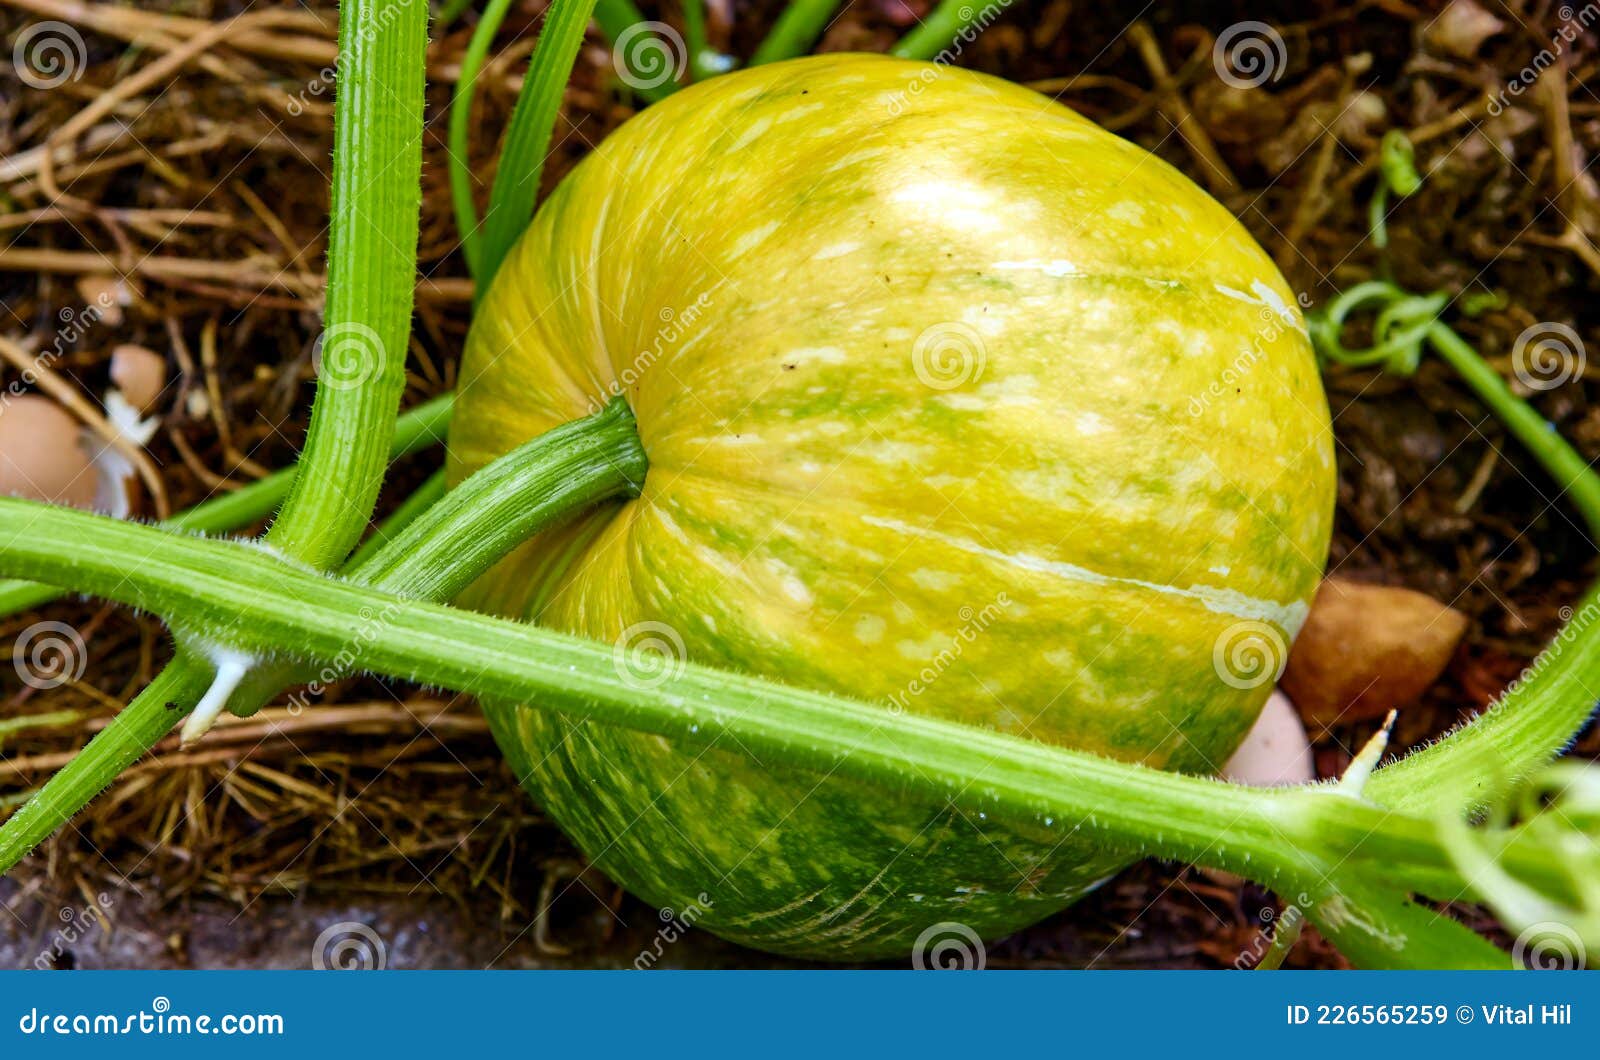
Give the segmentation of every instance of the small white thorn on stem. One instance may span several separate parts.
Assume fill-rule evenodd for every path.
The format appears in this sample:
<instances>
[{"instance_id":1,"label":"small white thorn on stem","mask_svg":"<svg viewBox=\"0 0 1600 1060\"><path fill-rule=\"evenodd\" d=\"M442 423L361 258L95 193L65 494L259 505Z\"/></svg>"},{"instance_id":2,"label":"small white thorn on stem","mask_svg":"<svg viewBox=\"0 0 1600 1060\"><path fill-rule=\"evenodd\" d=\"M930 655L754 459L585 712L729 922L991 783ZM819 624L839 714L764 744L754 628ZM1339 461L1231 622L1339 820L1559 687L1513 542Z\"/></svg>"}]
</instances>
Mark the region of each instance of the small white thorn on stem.
<instances>
[{"instance_id":1,"label":"small white thorn on stem","mask_svg":"<svg viewBox=\"0 0 1600 1060\"><path fill-rule=\"evenodd\" d=\"M216 722L234 692L255 663L254 657L225 649L215 648L206 652L216 669L212 683L184 724L180 736L180 745L185 749L204 736Z\"/></svg>"},{"instance_id":2,"label":"small white thorn on stem","mask_svg":"<svg viewBox=\"0 0 1600 1060\"><path fill-rule=\"evenodd\" d=\"M1397 710L1390 709L1382 727L1367 743L1355 757L1333 790L1340 794L1356 798L1362 797L1365 786L1385 752L1397 717Z\"/></svg>"}]
</instances>

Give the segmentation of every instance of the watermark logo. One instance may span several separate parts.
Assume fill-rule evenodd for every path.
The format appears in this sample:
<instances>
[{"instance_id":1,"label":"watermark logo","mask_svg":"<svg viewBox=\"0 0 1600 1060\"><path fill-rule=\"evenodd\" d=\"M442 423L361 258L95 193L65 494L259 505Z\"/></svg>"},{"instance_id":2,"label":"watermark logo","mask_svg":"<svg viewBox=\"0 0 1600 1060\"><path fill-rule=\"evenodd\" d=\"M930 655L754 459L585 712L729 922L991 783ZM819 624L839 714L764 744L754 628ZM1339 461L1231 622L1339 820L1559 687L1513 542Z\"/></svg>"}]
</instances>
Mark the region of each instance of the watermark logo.
<instances>
[{"instance_id":1,"label":"watermark logo","mask_svg":"<svg viewBox=\"0 0 1600 1060\"><path fill-rule=\"evenodd\" d=\"M1580 337L1571 326L1556 322L1542 322L1526 328L1515 341L1512 353L1513 373L1522 385L1533 391L1550 391L1582 377L1586 368L1586 350Z\"/></svg>"},{"instance_id":2,"label":"watermark logo","mask_svg":"<svg viewBox=\"0 0 1600 1060\"><path fill-rule=\"evenodd\" d=\"M14 644L13 662L16 672L26 686L42 691L52 689L81 680L87 665L87 653L84 640L74 627L60 621L40 621L24 630Z\"/></svg>"},{"instance_id":3,"label":"watermark logo","mask_svg":"<svg viewBox=\"0 0 1600 1060\"><path fill-rule=\"evenodd\" d=\"M644 621L628 626L613 645L613 667L625 684L637 689L649 689L658 687L683 673L687 662L687 652L682 636L671 626L657 621Z\"/></svg>"},{"instance_id":4,"label":"watermark logo","mask_svg":"<svg viewBox=\"0 0 1600 1060\"><path fill-rule=\"evenodd\" d=\"M623 82L635 90L650 91L677 80L687 66L687 48L683 39L670 25L656 20L633 23L618 35L613 45L613 63L616 73Z\"/></svg>"},{"instance_id":5,"label":"watermark logo","mask_svg":"<svg viewBox=\"0 0 1600 1060\"><path fill-rule=\"evenodd\" d=\"M640 383L651 368L667 353L674 350L700 328L711 303L711 290L702 293L691 303L679 310L669 307L662 307L657 314L660 324L648 346L641 348L629 364L622 368L607 388L605 398L590 401L589 412L598 412L606 401L620 396Z\"/></svg>"},{"instance_id":6,"label":"watermark logo","mask_svg":"<svg viewBox=\"0 0 1600 1060\"><path fill-rule=\"evenodd\" d=\"M899 715L905 712L911 700L923 694L952 666L965 655L966 647L976 642L1011 605L1008 594L1002 591L979 611L964 605L957 611L961 624L952 637L950 645L928 659L926 664L906 684L902 690L889 694L891 714Z\"/></svg>"},{"instance_id":7,"label":"watermark logo","mask_svg":"<svg viewBox=\"0 0 1600 1060\"><path fill-rule=\"evenodd\" d=\"M651 945L644 948L634 960L633 967L637 970L645 970L654 966L659 962L668 947L680 939L714 904L708 895L702 892L682 910L676 912L670 907L660 908L658 915L662 925L658 930Z\"/></svg>"},{"instance_id":8,"label":"watermark logo","mask_svg":"<svg viewBox=\"0 0 1600 1060\"><path fill-rule=\"evenodd\" d=\"M369 607L362 607L358 613L360 623L353 636L343 644L339 652L326 662L305 687L294 692L289 698L287 708L291 715L298 716L310 705L313 697L320 696L334 683L356 673L369 645L390 627L403 608L399 602L390 602L381 611L375 612Z\"/></svg>"},{"instance_id":9,"label":"watermark logo","mask_svg":"<svg viewBox=\"0 0 1600 1060\"><path fill-rule=\"evenodd\" d=\"M331 326L316 339L312 352L312 366L320 384L335 390L348 390L360 387L381 370L386 360L384 344L376 330L360 322L350 321Z\"/></svg>"},{"instance_id":10,"label":"watermark logo","mask_svg":"<svg viewBox=\"0 0 1600 1060\"><path fill-rule=\"evenodd\" d=\"M1230 687L1242 690L1255 689L1278 680L1287 664L1288 644L1277 628L1265 622L1247 620L1228 626L1215 640L1213 650L1213 667L1218 677Z\"/></svg>"},{"instance_id":11,"label":"watermark logo","mask_svg":"<svg viewBox=\"0 0 1600 1060\"><path fill-rule=\"evenodd\" d=\"M929 388L942 391L951 390L980 380L986 367L987 351L979 333L969 325L957 322L943 322L929 327L919 334L913 344L911 355L912 367L918 379Z\"/></svg>"},{"instance_id":12,"label":"watermark logo","mask_svg":"<svg viewBox=\"0 0 1600 1060\"><path fill-rule=\"evenodd\" d=\"M1543 48L1487 102L1487 111L1490 116L1497 117L1534 86L1546 71L1556 66L1561 56L1580 41L1592 36L1592 28L1600 22L1600 4L1590 3L1579 9L1564 5L1555 12L1560 21L1547 47Z\"/></svg>"},{"instance_id":13,"label":"watermark logo","mask_svg":"<svg viewBox=\"0 0 1600 1060\"><path fill-rule=\"evenodd\" d=\"M347 921L333 924L322 931L313 944L311 956L312 969L345 971L360 970L383 970L387 964L387 950L383 939L373 928L361 922Z\"/></svg>"},{"instance_id":14,"label":"watermark logo","mask_svg":"<svg viewBox=\"0 0 1600 1060\"><path fill-rule=\"evenodd\" d=\"M1554 921L1545 921L1530 925L1515 938L1512 950L1513 967L1532 970L1583 970L1586 966L1586 951L1580 934L1569 925Z\"/></svg>"},{"instance_id":15,"label":"watermark logo","mask_svg":"<svg viewBox=\"0 0 1600 1060\"><path fill-rule=\"evenodd\" d=\"M39 971L61 967L63 960L74 946L110 923L107 915L114 905L113 897L103 892L95 896L94 901L79 908L69 906L58 909L57 918L60 924L50 940L33 961L33 967Z\"/></svg>"},{"instance_id":16,"label":"watermark logo","mask_svg":"<svg viewBox=\"0 0 1600 1060\"><path fill-rule=\"evenodd\" d=\"M970 44L1002 15L1009 5L1010 0L1002 2L990 2L979 10L965 4L957 10L958 28L950 45L931 58L929 64L918 66L904 89L891 93L887 107L890 117L899 117L909 109L911 103L939 79L944 69L956 63Z\"/></svg>"},{"instance_id":17,"label":"watermark logo","mask_svg":"<svg viewBox=\"0 0 1600 1060\"><path fill-rule=\"evenodd\" d=\"M1260 21L1245 21L1231 25L1217 37L1212 50L1213 65L1220 79L1234 88L1253 88L1281 79L1287 60L1287 50L1283 37L1272 27Z\"/></svg>"},{"instance_id":18,"label":"watermark logo","mask_svg":"<svg viewBox=\"0 0 1600 1060\"><path fill-rule=\"evenodd\" d=\"M915 941L911 961L913 967L920 970L947 970L956 971L983 970L986 965L986 949L979 934L969 926L959 922L947 921L934 924L923 931Z\"/></svg>"},{"instance_id":19,"label":"watermark logo","mask_svg":"<svg viewBox=\"0 0 1600 1060\"><path fill-rule=\"evenodd\" d=\"M44 21L29 26L18 35L13 52L13 65L18 78L30 87L43 90L53 89L69 81L79 80L87 63L87 49L84 39L74 27L61 21Z\"/></svg>"}]
</instances>

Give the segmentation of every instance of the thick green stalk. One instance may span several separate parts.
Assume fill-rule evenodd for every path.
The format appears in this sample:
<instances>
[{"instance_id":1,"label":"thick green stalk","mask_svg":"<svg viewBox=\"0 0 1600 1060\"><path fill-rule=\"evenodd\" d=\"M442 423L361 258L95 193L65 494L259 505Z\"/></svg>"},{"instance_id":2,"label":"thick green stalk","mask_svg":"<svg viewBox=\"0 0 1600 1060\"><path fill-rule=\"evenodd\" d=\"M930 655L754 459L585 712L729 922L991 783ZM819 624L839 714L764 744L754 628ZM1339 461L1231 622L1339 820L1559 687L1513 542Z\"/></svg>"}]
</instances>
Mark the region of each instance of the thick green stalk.
<instances>
[{"instance_id":1,"label":"thick green stalk","mask_svg":"<svg viewBox=\"0 0 1600 1060\"><path fill-rule=\"evenodd\" d=\"M154 529L16 500L0 502L0 556L82 589L180 619L212 640L252 652L334 660L359 643L359 664L375 672L591 717L699 745L730 736L764 760L855 777L893 792L910 790L1032 829L1044 842L1074 831L1134 854L1179 858L1246 874L1286 893L1320 892L1330 875L1348 876L1357 865L1388 888L1454 895L1468 890L1432 823L1322 788L1265 792L1143 768L956 724L892 713L878 707L685 663L660 687L639 688L610 645L399 597L309 573L245 545L166 535ZM1550 851L1517 850L1516 872L1546 882L1553 871ZM395 544L400 554L431 550L458 530L441 526L426 536L434 545ZM152 555L130 574L127 555ZM72 541L71 560L48 542Z\"/></svg>"},{"instance_id":2,"label":"thick green stalk","mask_svg":"<svg viewBox=\"0 0 1600 1060\"><path fill-rule=\"evenodd\" d=\"M751 57L750 64L756 65L793 58L807 53L821 36L840 5L841 0L793 0L782 12Z\"/></svg>"},{"instance_id":3,"label":"thick green stalk","mask_svg":"<svg viewBox=\"0 0 1600 1060\"><path fill-rule=\"evenodd\" d=\"M631 410L620 397L592 416L558 426L478 470L347 574L352 581L416 599L444 601L452 599L493 564L533 534L611 498L638 495L648 467ZM448 562L440 555L448 548Z\"/></svg>"},{"instance_id":4,"label":"thick green stalk","mask_svg":"<svg viewBox=\"0 0 1600 1060\"><path fill-rule=\"evenodd\" d=\"M475 275L477 297L482 298L503 260L532 217L549 146L565 90L596 0L552 0L509 124L487 212L484 219Z\"/></svg>"},{"instance_id":5,"label":"thick green stalk","mask_svg":"<svg viewBox=\"0 0 1600 1060\"><path fill-rule=\"evenodd\" d=\"M962 45L970 42L1010 7L1016 0L991 0L983 4L975 0L940 0L939 4L916 28L905 35L889 52L896 57L926 60L934 60L944 56L946 61L954 57L944 54L952 51L959 55Z\"/></svg>"},{"instance_id":6,"label":"thick green stalk","mask_svg":"<svg viewBox=\"0 0 1600 1060\"><path fill-rule=\"evenodd\" d=\"M306 446L283 509L264 539L271 548L293 560L324 568L342 563L368 523L387 463L401 394L415 280L428 5L344 0L339 19L339 87L335 102L335 142L327 291L316 396ZM68 818L112 775L101 772L104 763L131 762L205 698L221 674L213 661L181 649L167 669L91 742L75 763L52 780L56 794L43 802L44 791L4 830L5 846L19 857Z\"/></svg>"},{"instance_id":7,"label":"thick green stalk","mask_svg":"<svg viewBox=\"0 0 1600 1060\"><path fill-rule=\"evenodd\" d=\"M472 107L477 82L491 45L508 12L512 0L489 0L477 23L462 60L459 76L449 112L447 138L448 171L451 195L463 254L470 273L476 277L479 273L481 235L473 190L475 181L471 166Z\"/></svg>"},{"instance_id":8,"label":"thick green stalk","mask_svg":"<svg viewBox=\"0 0 1600 1060\"><path fill-rule=\"evenodd\" d=\"M452 596L527 537L610 498L636 495L648 467L630 410L620 398L600 412L549 431L476 472L454 490L397 527L391 519L391 535L351 564L348 574L353 580L410 598L441 600ZM58 772L31 803L0 827L0 874L56 830L186 714L211 682L212 666L185 647L171 665L68 765ZM254 713L289 685L315 679L319 671L282 660L286 652L273 652L280 661L262 665L248 675L229 703L236 714ZM359 636L350 638L341 652L361 643Z\"/></svg>"},{"instance_id":9,"label":"thick green stalk","mask_svg":"<svg viewBox=\"0 0 1600 1060\"><path fill-rule=\"evenodd\" d=\"M426 4L343 0L339 22L339 85L335 101L332 212L328 257L328 283L318 383L302 465L283 510L265 537L267 544L316 567L340 566L368 524L383 477L402 388L413 298L420 211L420 179L428 9Z\"/></svg>"},{"instance_id":10,"label":"thick green stalk","mask_svg":"<svg viewBox=\"0 0 1600 1060\"><path fill-rule=\"evenodd\" d=\"M620 397L597 414L553 428L480 469L366 553L353 558L344 575L352 582L409 598L439 602L450 600L524 540L606 500L637 495L648 467L632 413ZM229 709L241 717L256 712L286 688L314 682L323 685L350 674L281 659L252 672L230 700Z\"/></svg>"},{"instance_id":11,"label":"thick green stalk","mask_svg":"<svg viewBox=\"0 0 1600 1060\"><path fill-rule=\"evenodd\" d=\"M266 518L280 505L288 494L299 467L295 464L231 492L222 494L175 515L161 525L170 528L202 533L221 533L234 531ZM429 401L400 416L396 423L389 456L398 459L442 442L448 429L455 395L447 394ZM17 613L53 601L63 594L55 587L27 581L0 580L0 616Z\"/></svg>"}]
</instances>

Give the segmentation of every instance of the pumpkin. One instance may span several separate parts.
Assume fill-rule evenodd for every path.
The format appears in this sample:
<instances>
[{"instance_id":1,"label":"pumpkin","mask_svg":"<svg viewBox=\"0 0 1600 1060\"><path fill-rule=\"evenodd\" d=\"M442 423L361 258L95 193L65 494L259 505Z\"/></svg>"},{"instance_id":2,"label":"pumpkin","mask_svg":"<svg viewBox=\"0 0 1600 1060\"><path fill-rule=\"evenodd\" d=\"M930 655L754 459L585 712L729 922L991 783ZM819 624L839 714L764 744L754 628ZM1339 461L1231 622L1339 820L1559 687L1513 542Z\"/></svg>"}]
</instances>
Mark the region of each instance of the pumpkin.
<instances>
[{"instance_id":1,"label":"pumpkin","mask_svg":"<svg viewBox=\"0 0 1600 1060\"><path fill-rule=\"evenodd\" d=\"M682 658L1163 768L1214 773L1252 726L1320 578L1330 531L1335 472L1327 407L1299 308L1273 263L1231 215L1170 166L1044 97L987 75L877 56L827 55L756 67L688 88L630 120L573 170L544 203L484 297L465 351L448 467L452 483L527 439L625 394L651 464L641 497L589 512L523 545L468 593L470 605L613 643L625 677L660 682ZM1002 824L837 777L770 768L727 741L701 749L516 703L484 703L497 740L529 791L597 866L650 903L695 912L700 927L767 951L839 960L904 955L929 926L952 921L994 938L1061 909L1131 858L1075 838L1074 821Z\"/></svg>"}]
</instances>

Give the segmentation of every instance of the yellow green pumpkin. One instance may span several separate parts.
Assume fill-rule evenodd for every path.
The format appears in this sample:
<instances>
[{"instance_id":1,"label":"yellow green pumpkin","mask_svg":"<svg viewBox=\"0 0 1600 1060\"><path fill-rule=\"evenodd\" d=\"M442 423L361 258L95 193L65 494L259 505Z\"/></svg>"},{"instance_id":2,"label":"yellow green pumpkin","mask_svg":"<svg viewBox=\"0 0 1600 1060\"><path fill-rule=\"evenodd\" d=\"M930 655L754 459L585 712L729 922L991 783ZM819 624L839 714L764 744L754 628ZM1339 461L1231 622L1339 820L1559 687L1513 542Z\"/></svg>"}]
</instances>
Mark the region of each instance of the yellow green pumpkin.
<instances>
[{"instance_id":1,"label":"yellow green pumpkin","mask_svg":"<svg viewBox=\"0 0 1600 1060\"><path fill-rule=\"evenodd\" d=\"M1030 90L971 72L874 56L832 55L757 67L685 89L629 121L575 169L547 200L495 279L470 333L449 453L452 483L527 439L625 395L651 464L640 498L594 511L525 545L471 590L471 605L617 644L616 662L633 681L654 682L680 657L1164 768L1213 772L1252 725L1320 577L1329 534L1335 474L1327 407L1297 304L1272 262L1228 212L1166 163ZM1073 821L1047 821L1026 832L832 776L771 767L726 741L705 750L511 703L484 704L498 740L531 793L599 867L651 903L697 911L697 925L767 950L836 959L905 956L930 925L954 920L987 937L1005 934L1062 908L1129 858L1076 839Z\"/></svg>"}]
</instances>

